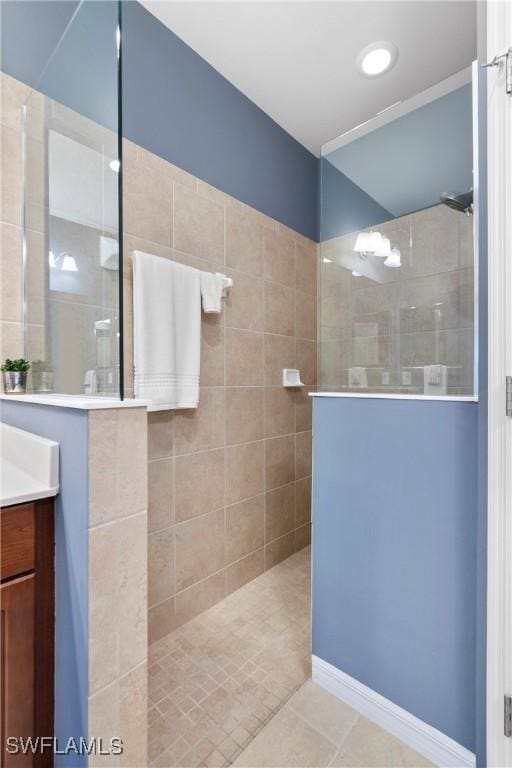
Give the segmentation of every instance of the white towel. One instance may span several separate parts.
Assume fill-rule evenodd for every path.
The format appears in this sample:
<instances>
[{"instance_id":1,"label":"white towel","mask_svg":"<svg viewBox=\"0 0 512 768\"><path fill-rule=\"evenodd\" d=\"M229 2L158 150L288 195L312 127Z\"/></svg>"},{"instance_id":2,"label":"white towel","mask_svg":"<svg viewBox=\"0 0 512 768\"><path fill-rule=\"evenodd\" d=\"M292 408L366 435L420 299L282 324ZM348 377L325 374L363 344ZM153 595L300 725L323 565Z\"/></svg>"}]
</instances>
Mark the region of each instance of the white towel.
<instances>
[{"instance_id":1,"label":"white towel","mask_svg":"<svg viewBox=\"0 0 512 768\"><path fill-rule=\"evenodd\" d=\"M222 297L224 282L224 275L218 273L200 272L201 284L202 307L205 313L221 313Z\"/></svg>"},{"instance_id":2,"label":"white towel","mask_svg":"<svg viewBox=\"0 0 512 768\"><path fill-rule=\"evenodd\" d=\"M200 272L194 268L143 252L133 251L134 284L133 289L134 313L134 337L135 397L149 400L159 409L197 408L199 399L200 348L201 336L201 307Z\"/></svg>"}]
</instances>

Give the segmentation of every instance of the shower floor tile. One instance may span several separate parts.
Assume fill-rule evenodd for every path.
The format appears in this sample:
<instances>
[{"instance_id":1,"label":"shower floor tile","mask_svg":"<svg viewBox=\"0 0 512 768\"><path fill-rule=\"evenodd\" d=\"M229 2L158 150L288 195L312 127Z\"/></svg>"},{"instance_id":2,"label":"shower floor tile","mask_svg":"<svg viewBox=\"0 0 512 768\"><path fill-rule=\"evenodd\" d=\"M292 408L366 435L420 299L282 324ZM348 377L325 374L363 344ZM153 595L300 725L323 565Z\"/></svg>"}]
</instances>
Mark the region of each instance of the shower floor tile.
<instances>
[{"instance_id":1,"label":"shower floor tile","mask_svg":"<svg viewBox=\"0 0 512 768\"><path fill-rule=\"evenodd\" d=\"M311 644L310 551L309 546L269 570L213 607L149 647L149 756L151 767L166 768L231 765L267 723L310 676Z\"/></svg>"}]
</instances>

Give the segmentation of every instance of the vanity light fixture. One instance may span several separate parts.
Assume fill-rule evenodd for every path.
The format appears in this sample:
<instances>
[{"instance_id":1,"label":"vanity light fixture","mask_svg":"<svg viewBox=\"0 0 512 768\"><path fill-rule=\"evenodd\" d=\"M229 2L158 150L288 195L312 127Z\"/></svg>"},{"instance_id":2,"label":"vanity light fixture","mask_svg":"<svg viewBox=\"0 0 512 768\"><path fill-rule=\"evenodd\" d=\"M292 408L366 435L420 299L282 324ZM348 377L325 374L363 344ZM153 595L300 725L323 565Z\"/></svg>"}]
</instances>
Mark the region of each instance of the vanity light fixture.
<instances>
[{"instance_id":1,"label":"vanity light fixture","mask_svg":"<svg viewBox=\"0 0 512 768\"><path fill-rule=\"evenodd\" d=\"M357 60L358 66L363 75L367 77L374 77L383 74L391 69L394 65L398 57L398 49L391 41L379 41L366 46L360 53Z\"/></svg>"},{"instance_id":2,"label":"vanity light fixture","mask_svg":"<svg viewBox=\"0 0 512 768\"><path fill-rule=\"evenodd\" d=\"M361 232L357 235L353 250L361 254L366 254L370 252L371 242L370 237L370 233L365 232Z\"/></svg>"},{"instance_id":3,"label":"vanity light fixture","mask_svg":"<svg viewBox=\"0 0 512 768\"><path fill-rule=\"evenodd\" d=\"M382 258L388 258L391 254L391 243L389 238L383 236L380 243L377 248L375 252L375 256Z\"/></svg>"},{"instance_id":4,"label":"vanity light fixture","mask_svg":"<svg viewBox=\"0 0 512 768\"><path fill-rule=\"evenodd\" d=\"M401 266L401 254L398 247L391 247L391 242L389 238L384 236L379 231L373 231L369 232L361 232L357 235L353 250L359 253L360 257L364 259L369 256L373 256L385 259L384 266L396 268Z\"/></svg>"},{"instance_id":5,"label":"vanity light fixture","mask_svg":"<svg viewBox=\"0 0 512 768\"><path fill-rule=\"evenodd\" d=\"M49 268L54 269L71 272L79 272L75 258L66 252L60 253L56 259L53 251L49 249L48 258L48 262Z\"/></svg>"},{"instance_id":6,"label":"vanity light fixture","mask_svg":"<svg viewBox=\"0 0 512 768\"><path fill-rule=\"evenodd\" d=\"M397 268L401 267L401 253L398 247L393 247L389 255L384 262L384 266L393 268Z\"/></svg>"},{"instance_id":7,"label":"vanity light fixture","mask_svg":"<svg viewBox=\"0 0 512 768\"><path fill-rule=\"evenodd\" d=\"M78 268L74 257L67 253L60 254L62 260L61 264L61 268L63 271L74 272L78 272Z\"/></svg>"},{"instance_id":8,"label":"vanity light fixture","mask_svg":"<svg viewBox=\"0 0 512 768\"><path fill-rule=\"evenodd\" d=\"M373 231L369 232L360 232L357 236L353 250L360 253L361 255L366 256L370 254L375 254L382 246L382 235L378 232Z\"/></svg>"}]
</instances>

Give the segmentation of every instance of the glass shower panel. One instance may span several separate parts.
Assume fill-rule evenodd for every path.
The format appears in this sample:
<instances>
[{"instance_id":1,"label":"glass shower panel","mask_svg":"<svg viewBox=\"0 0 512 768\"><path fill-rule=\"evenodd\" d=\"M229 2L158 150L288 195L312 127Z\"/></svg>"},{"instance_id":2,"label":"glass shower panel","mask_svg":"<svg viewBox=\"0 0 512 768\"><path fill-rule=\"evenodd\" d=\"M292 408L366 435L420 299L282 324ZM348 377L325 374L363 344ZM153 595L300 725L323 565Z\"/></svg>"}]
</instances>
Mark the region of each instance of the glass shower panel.
<instances>
[{"instance_id":1,"label":"glass shower panel","mask_svg":"<svg viewBox=\"0 0 512 768\"><path fill-rule=\"evenodd\" d=\"M82 2L42 74L37 90L32 93L25 108L25 355L32 363L29 385L33 391L112 396L122 395L120 276L122 272L120 253L120 147L118 127L119 83L118 70L119 10L117 2Z\"/></svg>"},{"instance_id":2,"label":"glass shower panel","mask_svg":"<svg viewBox=\"0 0 512 768\"><path fill-rule=\"evenodd\" d=\"M444 192L469 194L472 187L472 165L471 84L467 85L373 130L369 126L361 137L342 141L321 156L320 380L322 389L353 392L471 396L474 392L474 260L471 194L446 205L439 201Z\"/></svg>"}]
</instances>

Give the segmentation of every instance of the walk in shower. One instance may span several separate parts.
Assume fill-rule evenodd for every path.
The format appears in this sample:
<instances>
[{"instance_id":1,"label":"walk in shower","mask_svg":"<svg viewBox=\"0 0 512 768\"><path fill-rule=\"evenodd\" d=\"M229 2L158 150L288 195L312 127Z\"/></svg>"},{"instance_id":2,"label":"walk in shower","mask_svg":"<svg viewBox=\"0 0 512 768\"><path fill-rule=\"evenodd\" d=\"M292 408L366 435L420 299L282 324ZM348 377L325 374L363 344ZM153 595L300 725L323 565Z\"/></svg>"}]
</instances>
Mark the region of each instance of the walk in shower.
<instances>
[{"instance_id":1,"label":"walk in shower","mask_svg":"<svg viewBox=\"0 0 512 768\"><path fill-rule=\"evenodd\" d=\"M120 127L120 10L117 2L83 2L78 5L57 46L49 58L24 108L24 355L31 363L29 390L40 393L122 396L122 276L120 222L121 188L119 131Z\"/></svg>"},{"instance_id":2,"label":"walk in shower","mask_svg":"<svg viewBox=\"0 0 512 768\"><path fill-rule=\"evenodd\" d=\"M475 251L474 247L472 89L469 70L449 79L407 102L402 102L323 147L321 161L321 200L320 365L320 383L323 390L439 396L472 396L475 392Z\"/></svg>"}]
</instances>

